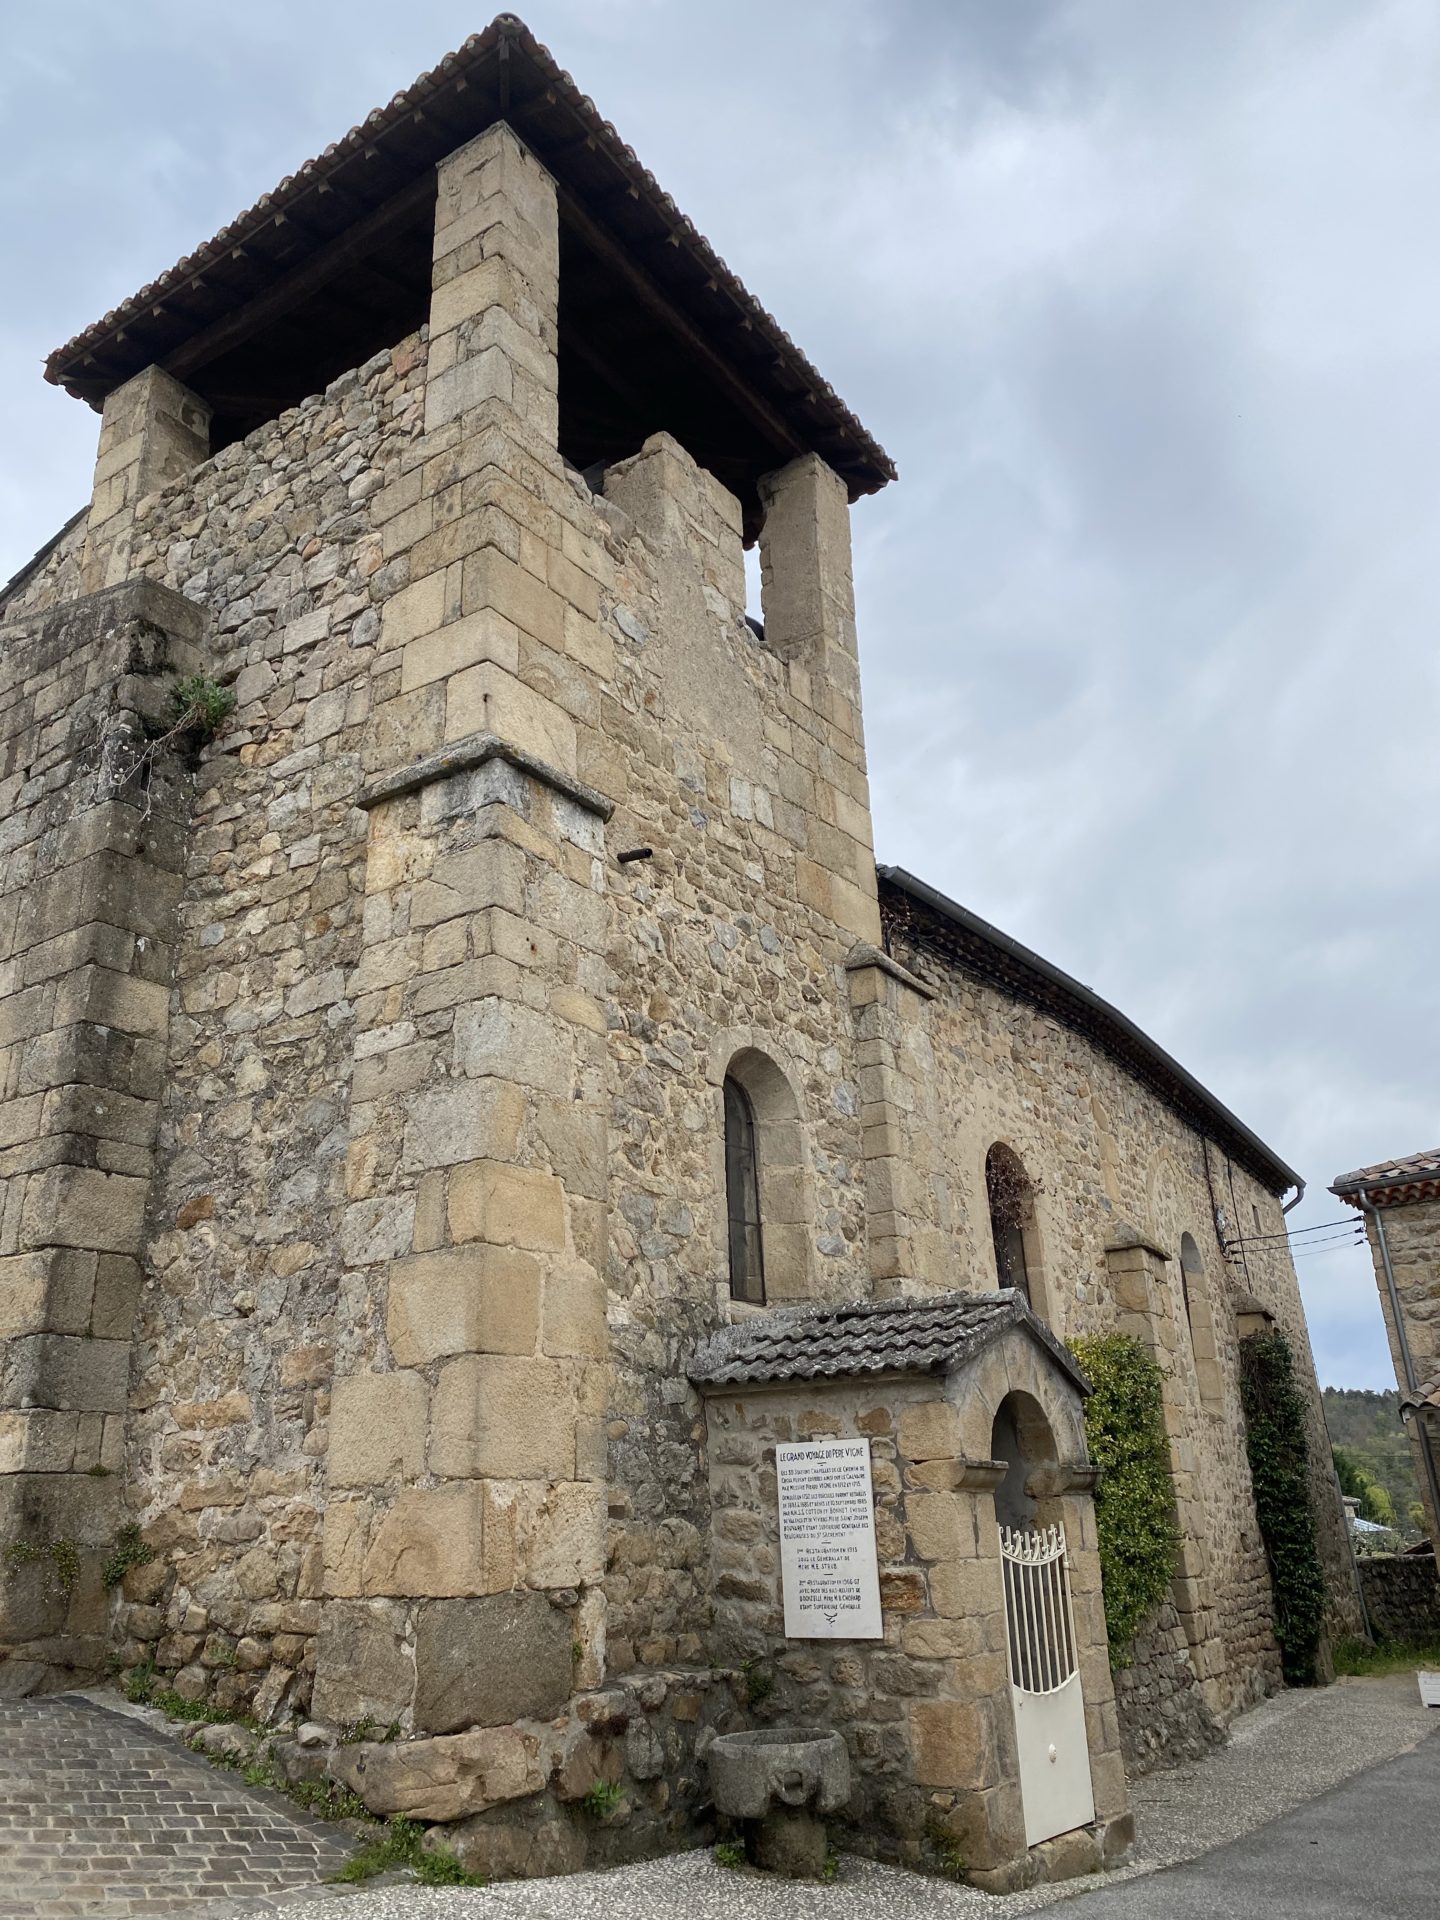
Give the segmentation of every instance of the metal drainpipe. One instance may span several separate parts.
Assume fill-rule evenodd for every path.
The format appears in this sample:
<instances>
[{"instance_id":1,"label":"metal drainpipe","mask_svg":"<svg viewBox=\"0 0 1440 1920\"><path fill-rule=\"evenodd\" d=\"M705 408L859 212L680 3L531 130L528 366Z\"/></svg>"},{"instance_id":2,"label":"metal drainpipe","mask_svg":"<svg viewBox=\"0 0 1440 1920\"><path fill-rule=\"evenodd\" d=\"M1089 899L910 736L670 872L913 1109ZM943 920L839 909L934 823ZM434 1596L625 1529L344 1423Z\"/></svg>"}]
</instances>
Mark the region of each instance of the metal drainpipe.
<instances>
[{"instance_id":1,"label":"metal drainpipe","mask_svg":"<svg viewBox=\"0 0 1440 1920\"><path fill-rule=\"evenodd\" d=\"M1306 1193L1306 1184L1304 1180L1297 1178L1294 1198L1281 1207L1282 1216L1287 1214L1300 1204Z\"/></svg>"},{"instance_id":2,"label":"metal drainpipe","mask_svg":"<svg viewBox=\"0 0 1440 1920\"><path fill-rule=\"evenodd\" d=\"M1354 1201L1375 1223L1393 1321L1400 1350L1407 1392L1414 1393L1418 1387L1385 1231L1382 1211L1360 1193L1355 1193ZM1417 1417L1417 1430L1430 1493L1433 1512L1440 1524L1440 1483L1426 1425ZM1440 1541L1435 1541L1435 1550L1440 1555Z\"/></svg>"}]
</instances>

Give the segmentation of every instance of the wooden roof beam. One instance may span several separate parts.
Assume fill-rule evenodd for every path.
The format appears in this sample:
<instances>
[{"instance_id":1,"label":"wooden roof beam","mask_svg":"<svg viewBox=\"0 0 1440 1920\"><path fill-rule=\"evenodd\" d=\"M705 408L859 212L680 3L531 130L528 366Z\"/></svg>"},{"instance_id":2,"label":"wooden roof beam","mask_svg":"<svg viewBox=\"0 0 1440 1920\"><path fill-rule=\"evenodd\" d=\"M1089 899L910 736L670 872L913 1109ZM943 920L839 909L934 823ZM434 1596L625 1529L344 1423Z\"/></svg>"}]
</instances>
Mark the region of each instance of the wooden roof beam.
<instances>
[{"instance_id":1,"label":"wooden roof beam","mask_svg":"<svg viewBox=\"0 0 1440 1920\"><path fill-rule=\"evenodd\" d=\"M789 424L743 381L703 334L663 293L646 271L589 214L565 188L557 184L557 194L562 220L568 223L590 249L622 278L643 307L683 340L688 349L702 362L726 394L790 458L808 451Z\"/></svg>"},{"instance_id":2,"label":"wooden roof beam","mask_svg":"<svg viewBox=\"0 0 1440 1920\"><path fill-rule=\"evenodd\" d=\"M363 260L382 238L415 217L437 194L435 174L428 173L389 198L273 283L269 290L190 338L160 362L163 368L181 381L214 359L240 345L327 284L348 267Z\"/></svg>"}]
</instances>

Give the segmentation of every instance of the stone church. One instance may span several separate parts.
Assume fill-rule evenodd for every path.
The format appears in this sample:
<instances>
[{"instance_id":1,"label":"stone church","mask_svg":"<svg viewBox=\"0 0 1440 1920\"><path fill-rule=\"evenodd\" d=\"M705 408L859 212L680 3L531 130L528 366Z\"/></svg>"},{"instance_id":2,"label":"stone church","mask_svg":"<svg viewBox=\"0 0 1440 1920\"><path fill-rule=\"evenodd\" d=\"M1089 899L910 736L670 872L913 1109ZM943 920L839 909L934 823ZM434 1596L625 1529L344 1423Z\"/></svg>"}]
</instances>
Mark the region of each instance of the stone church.
<instances>
[{"instance_id":1,"label":"stone church","mask_svg":"<svg viewBox=\"0 0 1440 1920\"><path fill-rule=\"evenodd\" d=\"M1120 1011L871 848L848 510L896 477L887 455L519 20L504 16L49 360L46 375L101 416L92 498L0 595L0 1535L0 1685L15 1694L138 1666L189 1699L351 1732L332 1762L376 1811L445 1822L462 1857L494 1874L541 1872L693 1843L707 1832L706 1745L734 1727L815 1724L844 1732L853 1774L846 1843L1010 1886L1124 1854L1127 1772L1199 1748L1281 1678L1240 1414L1236 1342L1247 1324L1288 1331L1311 1406L1316 1510L1337 1623L1349 1618L1349 1575L1283 1210L1299 1176ZM1063 1342L1118 1327L1160 1359L1181 1552L1170 1595L1113 1676L1106 1653L1081 1372ZM821 1581L814 1629L787 1635L775 1451L825 1444L868 1462L866 1626L840 1637ZM1058 1800L1026 1759L1026 1730L1069 1699L1077 1732ZM747 608L744 551L758 542L764 601Z\"/></svg>"}]
</instances>

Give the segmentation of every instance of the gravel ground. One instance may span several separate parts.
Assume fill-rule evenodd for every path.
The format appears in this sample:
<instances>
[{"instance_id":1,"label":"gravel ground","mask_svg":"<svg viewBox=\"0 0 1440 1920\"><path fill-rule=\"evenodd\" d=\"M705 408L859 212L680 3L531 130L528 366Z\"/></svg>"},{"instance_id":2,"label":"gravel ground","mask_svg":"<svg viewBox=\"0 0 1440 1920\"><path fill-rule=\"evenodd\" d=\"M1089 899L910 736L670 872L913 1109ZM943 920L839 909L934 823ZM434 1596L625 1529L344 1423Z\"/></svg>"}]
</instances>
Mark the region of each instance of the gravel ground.
<instances>
[{"instance_id":1,"label":"gravel ground","mask_svg":"<svg viewBox=\"0 0 1440 1920\"><path fill-rule=\"evenodd\" d=\"M983 1913L1002 1920L1084 1893L1099 1884L1092 1878L1000 1898L847 1856L836 1884L820 1886L773 1882L717 1866L707 1850L609 1871L472 1890L393 1886L316 1899L291 1910L298 1920L708 1920L933 1920ZM1228 1743L1201 1761L1140 1781L1132 1795L1141 1837L1134 1865L1104 1878L1106 1888L1196 1857L1256 1830L1363 1771L1407 1752L1440 1728L1440 1712L1421 1708L1414 1675L1343 1681L1323 1691L1286 1693L1237 1720ZM264 1912L258 1908L226 1908L227 1920Z\"/></svg>"}]
</instances>

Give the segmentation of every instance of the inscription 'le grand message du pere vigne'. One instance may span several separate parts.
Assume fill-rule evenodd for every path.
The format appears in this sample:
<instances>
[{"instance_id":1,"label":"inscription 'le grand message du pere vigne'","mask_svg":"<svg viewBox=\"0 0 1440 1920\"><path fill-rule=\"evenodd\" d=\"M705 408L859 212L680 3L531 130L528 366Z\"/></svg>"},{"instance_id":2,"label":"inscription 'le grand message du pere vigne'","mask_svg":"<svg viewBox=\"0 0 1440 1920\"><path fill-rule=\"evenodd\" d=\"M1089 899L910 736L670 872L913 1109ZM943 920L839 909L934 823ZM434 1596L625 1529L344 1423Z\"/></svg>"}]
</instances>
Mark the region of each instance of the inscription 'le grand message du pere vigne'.
<instances>
[{"instance_id":1,"label":"inscription 'le grand message du pere vigne'","mask_svg":"<svg viewBox=\"0 0 1440 1920\"><path fill-rule=\"evenodd\" d=\"M777 1445L776 1454L786 1637L792 1638L881 1638L883 1633L879 1595L869 1440L837 1440Z\"/></svg>"}]
</instances>

